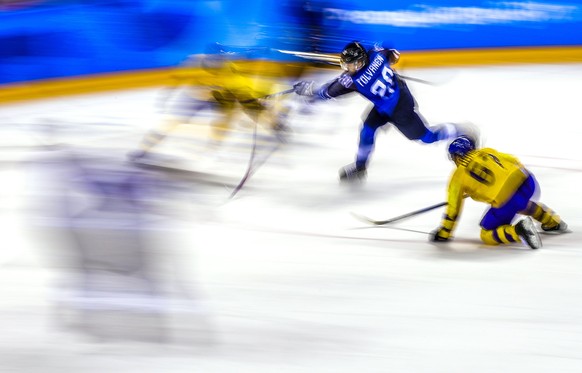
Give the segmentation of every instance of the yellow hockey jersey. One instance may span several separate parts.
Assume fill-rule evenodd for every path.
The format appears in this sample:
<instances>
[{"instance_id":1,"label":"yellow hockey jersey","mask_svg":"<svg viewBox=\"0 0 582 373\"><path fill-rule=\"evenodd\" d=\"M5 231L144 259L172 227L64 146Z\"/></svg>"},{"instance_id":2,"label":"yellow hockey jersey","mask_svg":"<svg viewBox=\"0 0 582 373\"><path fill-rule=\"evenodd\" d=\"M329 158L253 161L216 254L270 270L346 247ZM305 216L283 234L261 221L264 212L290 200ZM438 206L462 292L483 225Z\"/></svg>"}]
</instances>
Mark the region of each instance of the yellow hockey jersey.
<instances>
[{"instance_id":1,"label":"yellow hockey jersey","mask_svg":"<svg viewBox=\"0 0 582 373\"><path fill-rule=\"evenodd\" d=\"M256 74L254 75L242 73L236 63L232 61L224 61L211 68L205 69L197 68L183 69L174 74L180 84L186 81L192 86L196 88L206 87L210 89L227 91L234 95L236 99L246 100L260 97L277 92L278 88L278 82L273 79Z\"/></svg>"},{"instance_id":2,"label":"yellow hockey jersey","mask_svg":"<svg viewBox=\"0 0 582 373\"><path fill-rule=\"evenodd\" d=\"M469 152L465 157L458 159L457 168L450 177L448 188L447 209L443 225L452 230L456 220L462 209L464 196L470 197L474 200L487 203L494 207L501 207L509 200L528 177L528 172L517 158L511 155L499 152L491 148L484 148Z\"/></svg>"}]
</instances>

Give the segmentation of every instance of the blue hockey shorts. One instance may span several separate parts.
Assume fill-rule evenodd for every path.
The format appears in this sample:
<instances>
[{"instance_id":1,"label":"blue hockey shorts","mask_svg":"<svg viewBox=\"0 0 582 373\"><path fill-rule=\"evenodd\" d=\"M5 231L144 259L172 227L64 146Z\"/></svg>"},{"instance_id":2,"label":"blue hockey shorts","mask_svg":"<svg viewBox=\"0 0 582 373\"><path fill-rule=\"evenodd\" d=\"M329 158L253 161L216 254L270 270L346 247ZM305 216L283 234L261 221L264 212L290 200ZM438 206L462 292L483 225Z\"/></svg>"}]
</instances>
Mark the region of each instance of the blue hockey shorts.
<instances>
[{"instance_id":1,"label":"blue hockey shorts","mask_svg":"<svg viewBox=\"0 0 582 373\"><path fill-rule=\"evenodd\" d=\"M498 208L491 207L485 214L481 221L480 226L487 230L492 230L502 225L510 224L516 215L521 211L525 210L529 202L538 190L537 183L533 175L530 175L516 191L509 201L502 206Z\"/></svg>"}]
</instances>

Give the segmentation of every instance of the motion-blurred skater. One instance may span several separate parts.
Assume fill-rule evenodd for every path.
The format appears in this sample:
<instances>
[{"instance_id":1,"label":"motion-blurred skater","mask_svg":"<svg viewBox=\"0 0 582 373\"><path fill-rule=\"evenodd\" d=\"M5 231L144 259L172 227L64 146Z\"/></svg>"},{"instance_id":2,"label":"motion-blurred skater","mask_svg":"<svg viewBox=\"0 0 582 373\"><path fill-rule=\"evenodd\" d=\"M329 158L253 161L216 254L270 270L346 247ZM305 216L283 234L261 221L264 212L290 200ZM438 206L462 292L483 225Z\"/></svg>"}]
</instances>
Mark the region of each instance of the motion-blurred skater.
<instances>
[{"instance_id":1,"label":"motion-blurred skater","mask_svg":"<svg viewBox=\"0 0 582 373\"><path fill-rule=\"evenodd\" d=\"M233 61L234 56L244 57L242 55L226 51L224 47L219 44L215 44L208 54L187 60L185 64L186 70L177 75L177 86L187 85L187 91L182 93L175 103L170 107L161 124L158 128L151 130L143 137L137 149L129 154L130 160L136 160L145 156L178 126L189 122L203 111L211 109L217 117L211 122L210 145L218 145L230 132L237 114L241 111L255 122L262 124L274 133L279 140L284 140L287 133L286 119L289 108L276 99L267 100L260 100L264 97L280 91L280 87L275 79L261 75L255 71L247 72L242 70L238 64ZM170 87L170 92L174 91L177 87Z\"/></svg>"}]
</instances>

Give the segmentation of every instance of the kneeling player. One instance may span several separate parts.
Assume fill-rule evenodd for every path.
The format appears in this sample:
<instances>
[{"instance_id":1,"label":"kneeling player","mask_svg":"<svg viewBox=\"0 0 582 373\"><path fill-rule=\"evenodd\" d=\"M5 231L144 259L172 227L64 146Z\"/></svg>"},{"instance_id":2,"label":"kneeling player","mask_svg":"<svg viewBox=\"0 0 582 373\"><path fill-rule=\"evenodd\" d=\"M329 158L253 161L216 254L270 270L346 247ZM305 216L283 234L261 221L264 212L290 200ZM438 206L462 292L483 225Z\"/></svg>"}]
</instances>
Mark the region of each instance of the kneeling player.
<instances>
[{"instance_id":1,"label":"kneeling player","mask_svg":"<svg viewBox=\"0 0 582 373\"><path fill-rule=\"evenodd\" d=\"M533 174L523 166L517 158L490 148L477 149L473 141L467 137L460 137L452 141L448 148L449 156L457 167L449 181L447 207L441 226L431 233L431 240L438 242L449 240L463 206L464 197L468 196L477 201L486 203L491 206L481 221L481 239L488 245L508 244L523 241L534 250L542 246L541 240L530 217L541 223L542 230L549 232L562 233L567 231L567 224L548 207L532 199L539 187ZM528 216L514 225L510 224L517 214Z\"/></svg>"}]
</instances>

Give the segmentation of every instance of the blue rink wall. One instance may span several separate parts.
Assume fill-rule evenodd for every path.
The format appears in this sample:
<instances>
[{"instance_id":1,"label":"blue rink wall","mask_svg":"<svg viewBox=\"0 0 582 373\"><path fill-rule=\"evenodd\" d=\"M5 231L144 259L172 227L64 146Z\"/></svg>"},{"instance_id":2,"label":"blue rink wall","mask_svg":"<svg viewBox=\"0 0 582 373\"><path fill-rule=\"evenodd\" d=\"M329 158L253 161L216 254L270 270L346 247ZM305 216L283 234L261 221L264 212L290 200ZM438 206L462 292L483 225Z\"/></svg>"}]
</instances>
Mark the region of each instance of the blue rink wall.
<instances>
[{"instance_id":1,"label":"blue rink wall","mask_svg":"<svg viewBox=\"0 0 582 373\"><path fill-rule=\"evenodd\" d=\"M357 39L372 43L382 40L402 51L430 51L446 49L526 47L539 46L578 46L582 44L582 3L572 0L556 1L552 0L503 2L470 0L454 1L369 1L351 0L317 1L217 0L213 1L173 0L53 0L22 2L18 8L0 4L0 84L64 77L171 67L178 65L187 55L205 52L208 45L215 42L242 47L260 47L252 57L271 59L276 61L293 59L287 54L279 53L278 49L337 53L346 42Z\"/></svg>"}]
</instances>

